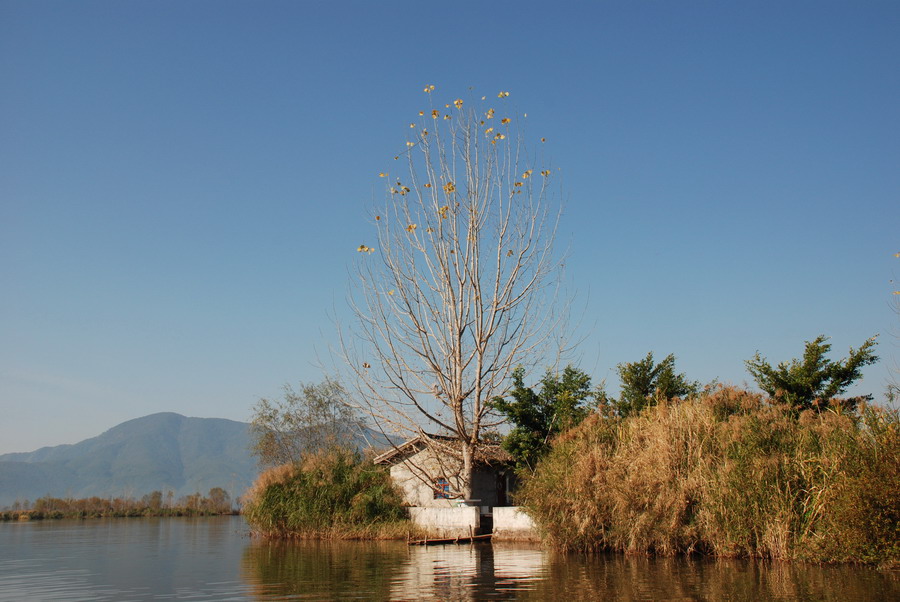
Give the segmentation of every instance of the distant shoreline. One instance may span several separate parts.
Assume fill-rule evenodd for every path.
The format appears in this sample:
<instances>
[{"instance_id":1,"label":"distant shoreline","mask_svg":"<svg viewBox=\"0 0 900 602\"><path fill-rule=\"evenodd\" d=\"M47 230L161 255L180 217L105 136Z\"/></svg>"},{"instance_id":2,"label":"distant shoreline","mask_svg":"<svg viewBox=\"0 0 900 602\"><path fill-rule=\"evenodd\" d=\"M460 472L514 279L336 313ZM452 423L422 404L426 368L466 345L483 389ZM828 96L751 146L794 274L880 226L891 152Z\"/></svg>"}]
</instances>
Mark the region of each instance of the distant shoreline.
<instances>
[{"instance_id":1,"label":"distant shoreline","mask_svg":"<svg viewBox=\"0 0 900 602\"><path fill-rule=\"evenodd\" d=\"M61 520L65 519L80 520L111 518L159 518L233 516L241 515L237 509L223 512L208 511L179 508L172 508L159 511L147 510L136 512L131 511L99 513L50 511L46 512L31 510L0 511L0 522L24 522L46 520Z\"/></svg>"}]
</instances>

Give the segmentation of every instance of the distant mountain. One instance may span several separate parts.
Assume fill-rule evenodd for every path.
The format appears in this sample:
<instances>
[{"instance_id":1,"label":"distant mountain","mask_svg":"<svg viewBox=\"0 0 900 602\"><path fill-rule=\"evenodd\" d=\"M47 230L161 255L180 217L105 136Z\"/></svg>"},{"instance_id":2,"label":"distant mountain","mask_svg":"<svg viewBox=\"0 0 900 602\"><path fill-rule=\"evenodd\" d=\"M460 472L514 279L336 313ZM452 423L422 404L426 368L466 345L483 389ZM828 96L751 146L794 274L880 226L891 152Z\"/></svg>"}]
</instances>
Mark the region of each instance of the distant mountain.
<instances>
[{"instance_id":1,"label":"distant mountain","mask_svg":"<svg viewBox=\"0 0 900 602\"><path fill-rule=\"evenodd\" d=\"M176 498L198 492L205 495L212 487L222 487L235 499L249 487L259 472L256 460L251 453L252 437L249 424L225 419L187 417L174 413L159 413L121 423L98 436L76 444L42 448L32 452L0 454L0 508L10 506L17 500L33 500L47 495L73 498L121 496L139 497L155 490L174 492ZM384 439L369 430L368 443ZM368 444L360 435L355 442L360 449Z\"/></svg>"},{"instance_id":2,"label":"distant mountain","mask_svg":"<svg viewBox=\"0 0 900 602\"><path fill-rule=\"evenodd\" d=\"M59 497L124 496L139 497L154 490L173 491L176 498L198 492L205 494L213 487L222 487L234 498L242 494L258 474L257 464L250 452L251 436L248 424L219 418L190 418L174 413L159 413L125 422L98 436L76 444L42 448L33 452L0 455L0 507L9 506L17 500L32 500L47 495Z\"/></svg>"}]
</instances>

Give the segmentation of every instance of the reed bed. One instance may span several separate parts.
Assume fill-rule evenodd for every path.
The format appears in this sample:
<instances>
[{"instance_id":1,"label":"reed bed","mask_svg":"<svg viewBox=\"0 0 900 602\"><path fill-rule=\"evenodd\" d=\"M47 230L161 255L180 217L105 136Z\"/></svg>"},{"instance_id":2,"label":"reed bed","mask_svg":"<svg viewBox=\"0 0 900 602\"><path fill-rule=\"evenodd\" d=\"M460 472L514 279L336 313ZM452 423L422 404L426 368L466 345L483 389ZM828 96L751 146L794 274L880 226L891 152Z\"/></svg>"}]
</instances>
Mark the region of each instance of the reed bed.
<instances>
[{"instance_id":1,"label":"reed bed","mask_svg":"<svg viewBox=\"0 0 900 602\"><path fill-rule=\"evenodd\" d=\"M532 477L526 479L520 496L551 544L559 549L668 555L697 552L716 556L880 563L895 566L900 562L900 422L896 411L864 406L854 415L806 412L799 415L754 393L731 387L720 387L694 399L661 404L624 419L593 415L557 440L551 452Z\"/></svg>"}]
</instances>

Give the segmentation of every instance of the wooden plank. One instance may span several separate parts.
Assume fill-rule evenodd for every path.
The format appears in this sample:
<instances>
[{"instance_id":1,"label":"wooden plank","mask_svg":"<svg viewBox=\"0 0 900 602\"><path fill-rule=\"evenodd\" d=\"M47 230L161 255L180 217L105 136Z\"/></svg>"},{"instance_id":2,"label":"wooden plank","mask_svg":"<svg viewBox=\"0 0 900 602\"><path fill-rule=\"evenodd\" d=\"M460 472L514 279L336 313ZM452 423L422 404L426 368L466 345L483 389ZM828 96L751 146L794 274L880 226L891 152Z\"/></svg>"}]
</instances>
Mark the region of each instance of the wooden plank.
<instances>
[{"instance_id":1,"label":"wooden plank","mask_svg":"<svg viewBox=\"0 0 900 602\"><path fill-rule=\"evenodd\" d=\"M479 541L489 541L493 534L484 534L467 537L445 538L431 539L413 540L408 542L408 545L444 545L449 544L472 543Z\"/></svg>"}]
</instances>

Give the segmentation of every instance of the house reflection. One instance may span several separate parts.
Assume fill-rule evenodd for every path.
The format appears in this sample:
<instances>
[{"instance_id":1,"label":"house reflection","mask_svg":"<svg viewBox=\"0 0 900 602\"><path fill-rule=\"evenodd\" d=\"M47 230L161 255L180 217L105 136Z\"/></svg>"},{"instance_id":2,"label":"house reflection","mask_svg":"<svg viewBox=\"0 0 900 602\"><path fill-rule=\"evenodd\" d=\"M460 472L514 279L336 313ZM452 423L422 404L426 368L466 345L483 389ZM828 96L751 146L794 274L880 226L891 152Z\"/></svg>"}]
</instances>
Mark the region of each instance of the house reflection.
<instances>
[{"instance_id":1,"label":"house reflection","mask_svg":"<svg viewBox=\"0 0 900 602\"><path fill-rule=\"evenodd\" d=\"M467 600L483 599L485 594L507 591L511 593L530 589L529 584L538 582L547 570L548 553L538 547L509 546L485 544L468 545L410 546L408 561L396 573L391 592L391 599L418 599L425 598Z\"/></svg>"}]
</instances>

